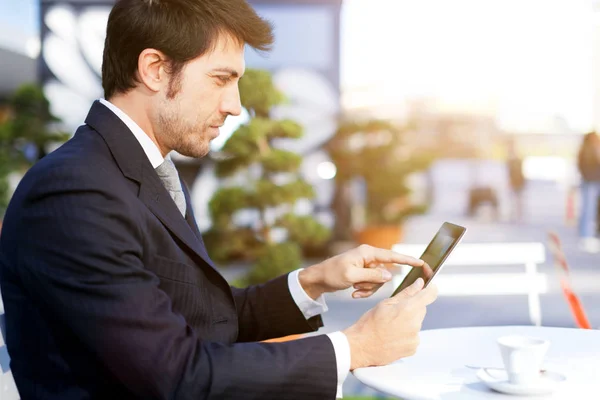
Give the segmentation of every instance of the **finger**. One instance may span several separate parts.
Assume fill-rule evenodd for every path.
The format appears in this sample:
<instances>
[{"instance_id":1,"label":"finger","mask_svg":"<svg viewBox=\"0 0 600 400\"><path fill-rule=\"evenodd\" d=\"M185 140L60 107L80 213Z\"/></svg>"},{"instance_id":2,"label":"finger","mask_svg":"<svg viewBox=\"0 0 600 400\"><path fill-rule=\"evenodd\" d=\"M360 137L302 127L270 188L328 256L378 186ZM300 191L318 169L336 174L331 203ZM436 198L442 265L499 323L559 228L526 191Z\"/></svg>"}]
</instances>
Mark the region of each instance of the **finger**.
<instances>
[{"instance_id":1,"label":"finger","mask_svg":"<svg viewBox=\"0 0 600 400\"><path fill-rule=\"evenodd\" d=\"M354 289L361 290L375 290L382 286L382 284L366 283L362 282L353 285Z\"/></svg>"},{"instance_id":2,"label":"finger","mask_svg":"<svg viewBox=\"0 0 600 400\"><path fill-rule=\"evenodd\" d=\"M378 263L373 263L365 265L365 268L377 268L384 269L388 271L393 275L402 271L402 266L392 263L380 263L376 262Z\"/></svg>"},{"instance_id":3,"label":"finger","mask_svg":"<svg viewBox=\"0 0 600 400\"><path fill-rule=\"evenodd\" d=\"M378 266L379 267L384 268L391 272L393 276L394 275L403 272L403 270L404 266L399 264L391 263L386 263L382 264L378 263L379 264L373 264Z\"/></svg>"},{"instance_id":4,"label":"finger","mask_svg":"<svg viewBox=\"0 0 600 400\"><path fill-rule=\"evenodd\" d=\"M380 287L383 283L362 282L358 282L358 283L354 285L355 289L372 290L376 287ZM382 271L382 275L384 279L388 278L387 272L383 272L384 271L392 272L383 265L385 264L376 263L366 267L369 268L379 269L382 270Z\"/></svg>"},{"instance_id":5,"label":"finger","mask_svg":"<svg viewBox=\"0 0 600 400\"><path fill-rule=\"evenodd\" d=\"M352 297L355 298L366 298L370 296L374 293L374 291L368 290L358 290L354 292L353 291Z\"/></svg>"},{"instance_id":6,"label":"finger","mask_svg":"<svg viewBox=\"0 0 600 400\"><path fill-rule=\"evenodd\" d=\"M409 298L415 296L421 291L424 285L424 281L420 276L414 283L404 289L394 296L394 298L400 298L398 299Z\"/></svg>"},{"instance_id":7,"label":"finger","mask_svg":"<svg viewBox=\"0 0 600 400\"><path fill-rule=\"evenodd\" d=\"M437 299L438 293L438 287L434 284L430 284L428 287L414 295L414 300L423 305L428 305L432 303Z\"/></svg>"},{"instance_id":8,"label":"finger","mask_svg":"<svg viewBox=\"0 0 600 400\"><path fill-rule=\"evenodd\" d=\"M388 270L384 268L358 268L354 267L349 269L347 277L350 283L354 284L363 283L363 284L368 283L384 283L392 279L392 274Z\"/></svg>"},{"instance_id":9,"label":"finger","mask_svg":"<svg viewBox=\"0 0 600 400\"><path fill-rule=\"evenodd\" d=\"M424 263L423 267L422 265L423 273L423 277L429 280L432 277L434 273L432 268L426 263Z\"/></svg>"},{"instance_id":10,"label":"finger","mask_svg":"<svg viewBox=\"0 0 600 400\"><path fill-rule=\"evenodd\" d=\"M418 259L413 257L401 254L390 250L378 248L366 245L360 245L359 250L365 264L378 263L393 263L413 266L414 267L420 267L424 264L423 260Z\"/></svg>"},{"instance_id":11,"label":"finger","mask_svg":"<svg viewBox=\"0 0 600 400\"><path fill-rule=\"evenodd\" d=\"M399 272L397 271L401 271L401 267L399 265L392 263L373 263L366 267L373 268L377 268L381 269L386 270L393 274Z\"/></svg>"}]
</instances>

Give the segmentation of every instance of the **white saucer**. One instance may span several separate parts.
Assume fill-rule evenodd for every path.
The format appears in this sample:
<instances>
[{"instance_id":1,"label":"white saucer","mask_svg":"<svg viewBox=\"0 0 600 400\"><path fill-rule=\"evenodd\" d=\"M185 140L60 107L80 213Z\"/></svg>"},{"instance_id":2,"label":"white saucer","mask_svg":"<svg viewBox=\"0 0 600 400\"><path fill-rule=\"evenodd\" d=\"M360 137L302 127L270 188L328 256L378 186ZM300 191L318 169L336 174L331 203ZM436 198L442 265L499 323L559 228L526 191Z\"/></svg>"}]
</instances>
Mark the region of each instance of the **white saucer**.
<instances>
[{"instance_id":1,"label":"white saucer","mask_svg":"<svg viewBox=\"0 0 600 400\"><path fill-rule=\"evenodd\" d=\"M560 383L566 380L565 376L557 372L550 371L546 371L541 374L539 380L532 383L516 385L509 382L507 374L504 369L488 368L482 368L477 373L477 377L490 388L501 393L516 395L542 395L549 394L556 390Z\"/></svg>"}]
</instances>

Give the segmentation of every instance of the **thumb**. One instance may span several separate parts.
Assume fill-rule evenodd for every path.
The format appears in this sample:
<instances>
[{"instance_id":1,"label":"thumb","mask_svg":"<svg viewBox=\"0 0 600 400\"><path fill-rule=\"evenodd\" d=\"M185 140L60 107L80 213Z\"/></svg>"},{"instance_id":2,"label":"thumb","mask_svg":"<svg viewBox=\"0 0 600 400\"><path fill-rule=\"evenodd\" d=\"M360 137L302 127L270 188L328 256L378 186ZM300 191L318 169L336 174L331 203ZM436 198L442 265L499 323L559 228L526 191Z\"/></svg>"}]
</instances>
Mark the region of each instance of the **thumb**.
<instances>
[{"instance_id":1,"label":"thumb","mask_svg":"<svg viewBox=\"0 0 600 400\"><path fill-rule=\"evenodd\" d=\"M384 283L392 279L392 274L385 268L378 268L362 268L356 269L354 274L352 276L352 284L359 283Z\"/></svg>"},{"instance_id":2,"label":"thumb","mask_svg":"<svg viewBox=\"0 0 600 400\"><path fill-rule=\"evenodd\" d=\"M394 297L408 298L412 297L422 290L421 289L424 287L424 282L423 278L419 277L414 283L409 286L405 288L395 296Z\"/></svg>"}]
</instances>

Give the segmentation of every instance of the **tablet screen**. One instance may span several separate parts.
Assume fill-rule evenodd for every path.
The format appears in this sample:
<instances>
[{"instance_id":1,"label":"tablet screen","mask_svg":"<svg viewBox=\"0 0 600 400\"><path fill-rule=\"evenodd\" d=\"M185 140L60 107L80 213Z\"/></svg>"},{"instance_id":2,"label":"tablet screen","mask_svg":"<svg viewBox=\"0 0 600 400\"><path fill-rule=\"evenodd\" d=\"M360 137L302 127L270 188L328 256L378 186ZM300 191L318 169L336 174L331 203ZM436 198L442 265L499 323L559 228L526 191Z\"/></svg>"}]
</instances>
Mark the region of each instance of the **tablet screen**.
<instances>
[{"instance_id":1,"label":"tablet screen","mask_svg":"<svg viewBox=\"0 0 600 400\"><path fill-rule=\"evenodd\" d=\"M449 254L456 245L464 233L465 228L445 222L429 244L420 258L428 264L431 268L431 273L427 274L423 268L413 268L395 291L393 295L414 283L419 277L423 277L426 286L438 271Z\"/></svg>"}]
</instances>

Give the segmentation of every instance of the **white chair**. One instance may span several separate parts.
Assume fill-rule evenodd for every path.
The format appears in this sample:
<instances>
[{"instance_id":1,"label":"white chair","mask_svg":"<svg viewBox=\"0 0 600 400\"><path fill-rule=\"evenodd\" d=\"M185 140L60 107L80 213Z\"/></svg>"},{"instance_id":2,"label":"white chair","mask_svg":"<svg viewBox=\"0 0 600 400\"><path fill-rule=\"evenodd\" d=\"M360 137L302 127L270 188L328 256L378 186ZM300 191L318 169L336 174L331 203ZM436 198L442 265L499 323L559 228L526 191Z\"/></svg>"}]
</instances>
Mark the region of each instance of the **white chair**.
<instances>
[{"instance_id":1,"label":"white chair","mask_svg":"<svg viewBox=\"0 0 600 400\"><path fill-rule=\"evenodd\" d=\"M5 330L4 321L4 311L1 294L0 297L0 400L19 400L20 398L19 394L10 369L9 359L3 336L3 331Z\"/></svg>"},{"instance_id":2,"label":"white chair","mask_svg":"<svg viewBox=\"0 0 600 400\"><path fill-rule=\"evenodd\" d=\"M548 279L545 273L537 273L537 265L545 263L546 257L545 248L542 243L461 243L450 255L446 261L443 270L435 279L440 296L489 295L513 295L526 294L528 298L529 314L532 325L541 326L541 311L539 295L548 291ZM471 273L452 273L452 266L517 266L523 268L519 273L489 273L485 272ZM394 251L419 258L427 246L423 244L398 244L393 246ZM403 267L401 273L393 277L394 288L398 286L411 267Z\"/></svg>"}]
</instances>

